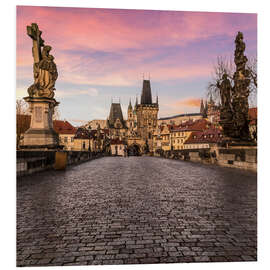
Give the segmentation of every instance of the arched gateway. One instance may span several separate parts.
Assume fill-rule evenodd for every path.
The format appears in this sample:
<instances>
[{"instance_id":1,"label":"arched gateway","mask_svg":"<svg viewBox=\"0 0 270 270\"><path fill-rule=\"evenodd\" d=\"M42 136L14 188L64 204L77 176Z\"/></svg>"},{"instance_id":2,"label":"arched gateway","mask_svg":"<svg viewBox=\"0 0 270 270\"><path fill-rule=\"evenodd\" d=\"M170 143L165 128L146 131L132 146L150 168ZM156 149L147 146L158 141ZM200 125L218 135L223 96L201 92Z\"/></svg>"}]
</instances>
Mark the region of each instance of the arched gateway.
<instances>
[{"instance_id":1,"label":"arched gateway","mask_svg":"<svg viewBox=\"0 0 270 270\"><path fill-rule=\"evenodd\" d=\"M137 156L141 155L141 152L140 145L134 143L128 147L128 152L129 156Z\"/></svg>"}]
</instances>

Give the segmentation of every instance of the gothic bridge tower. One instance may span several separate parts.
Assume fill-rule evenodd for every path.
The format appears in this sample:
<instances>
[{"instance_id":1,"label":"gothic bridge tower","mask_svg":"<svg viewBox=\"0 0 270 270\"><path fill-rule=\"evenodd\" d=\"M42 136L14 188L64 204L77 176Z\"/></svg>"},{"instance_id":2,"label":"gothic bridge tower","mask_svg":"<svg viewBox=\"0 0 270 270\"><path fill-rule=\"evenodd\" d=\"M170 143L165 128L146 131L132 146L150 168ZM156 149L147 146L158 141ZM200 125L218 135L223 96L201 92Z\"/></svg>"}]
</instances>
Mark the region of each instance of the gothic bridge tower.
<instances>
[{"instance_id":1,"label":"gothic bridge tower","mask_svg":"<svg viewBox=\"0 0 270 270\"><path fill-rule=\"evenodd\" d=\"M138 126L137 127L138 133L143 140L148 144L150 152L151 151L153 150L153 135L154 131L157 126L158 113L159 109L158 100L158 96L155 103L152 102L152 96L151 89L150 80L143 80L143 85L140 104L137 105L137 122Z\"/></svg>"}]
</instances>

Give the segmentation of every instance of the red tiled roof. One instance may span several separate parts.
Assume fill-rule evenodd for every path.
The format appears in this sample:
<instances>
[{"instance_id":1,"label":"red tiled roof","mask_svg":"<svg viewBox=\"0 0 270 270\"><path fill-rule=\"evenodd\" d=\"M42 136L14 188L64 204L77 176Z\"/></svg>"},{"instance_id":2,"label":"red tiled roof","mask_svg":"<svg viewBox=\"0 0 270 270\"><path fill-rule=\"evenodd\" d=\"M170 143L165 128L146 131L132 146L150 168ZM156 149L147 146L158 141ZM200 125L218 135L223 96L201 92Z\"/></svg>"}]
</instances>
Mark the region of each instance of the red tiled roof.
<instances>
[{"instance_id":1,"label":"red tiled roof","mask_svg":"<svg viewBox=\"0 0 270 270\"><path fill-rule=\"evenodd\" d=\"M76 134L77 129L71 125L68 121L58 120L54 120L53 123L53 127L55 131L59 134Z\"/></svg>"},{"instance_id":2,"label":"red tiled roof","mask_svg":"<svg viewBox=\"0 0 270 270\"><path fill-rule=\"evenodd\" d=\"M207 130L201 131L195 131L191 133L191 134L184 144L188 144L205 143L217 143L222 141L222 136L223 138L222 132L218 129L212 129L212 128Z\"/></svg>"},{"instance_id":3,"label":"red tiled roof","mask_svg":"<svg viewBox=\"0 0 270 270\"><path fill-rule=\"evenodd\" d=\"M172 131L201 131L209 128L213 128L213 126L210 122L205 119L199 119L195 121L189 120L185 122L180 124L181 125L175 126L173 127Z\"/></svg>"}]
</instances>

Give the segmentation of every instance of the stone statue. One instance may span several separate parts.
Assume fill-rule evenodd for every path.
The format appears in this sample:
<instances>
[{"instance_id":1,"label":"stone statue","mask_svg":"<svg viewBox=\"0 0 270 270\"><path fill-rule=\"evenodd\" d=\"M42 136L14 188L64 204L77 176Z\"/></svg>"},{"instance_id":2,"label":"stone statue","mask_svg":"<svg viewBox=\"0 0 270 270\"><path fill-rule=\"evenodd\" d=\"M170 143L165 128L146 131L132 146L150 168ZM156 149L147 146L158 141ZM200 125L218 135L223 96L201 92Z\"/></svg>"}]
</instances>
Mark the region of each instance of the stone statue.
<instances>
[{"instance_id":1,"label":"stone statue","mask_svg":"<svg viewBox=\"0 0 270 270\"><path fill-rule=\"evenodd\" d=\"M223 128L223 131L226 136L230 138L239 140L248 141L250 140L248 113L249 106L248 103L250 76L249 72L245 67L248 60L244 54L245 48L245 44L243 40L243 33L238 32L235 41L236 46L234 56L234 61L236 66L236 70L233 77L233 86L232 86L227 74L223 74L222 81L223 82L216 84L220 91L221 102L221 106L220 123Z\"/></svg>"},{"instance_id":2,"label":"stone statue","mask_svg":"<svg viewBox=\"0 0 270 270\"><path fill-rule=\"evenodd\" d=\"M27 35L31 37L33 44L32 51L33 61L34 59L33 70L34 82L28 89L29 96L23 98L29 105L29 110L31 114L31 119L30 128L25 133L22 148L46 150L57 149L61 147L59 143L59 136L55 131L53 127L53 116L55 107L60 104L54 98L55 82L58 76L56 65L54 62L54 57L50 55L51 47L44 44L44 41L41 37L42 31L40 31L36 23L32 23L31 26L27 26Z\"/></svg>"},{"instance_id":3,"label":"stone statue","mask_svg":"<svg viewBox=\"0 0 270 270\"><path fill-rule=\"evenodd\" d=\"M37 24L33 23L32 22L31 26L27 26L27 34L32 38L33 42L32 55L33 53L34 63L33 67L34 83L28 89L28 93L30 97L41 97L52 98L54 97L55 83L57 79L58 75L56 64L54 62L54 57L49 54L51 50L51 46L44 45L44 41L41 37L42 31L40 31ZM43 48L41 52L41 47Z\"/></svg>"},{"instance_id":4,"label":"stone statue","mask_svg":"<svg viewBox=\"0 0 270 270\"><path fill-rule=\"evenodd\" d=\"M223 107L230 107L231 105L231 94L232 88L229 78L228 80L228 76L226 73L222 75L222 80L221 85L218 81L218 85L217 85L220 90L221 103Z\"/></svg>"}]
</instances>

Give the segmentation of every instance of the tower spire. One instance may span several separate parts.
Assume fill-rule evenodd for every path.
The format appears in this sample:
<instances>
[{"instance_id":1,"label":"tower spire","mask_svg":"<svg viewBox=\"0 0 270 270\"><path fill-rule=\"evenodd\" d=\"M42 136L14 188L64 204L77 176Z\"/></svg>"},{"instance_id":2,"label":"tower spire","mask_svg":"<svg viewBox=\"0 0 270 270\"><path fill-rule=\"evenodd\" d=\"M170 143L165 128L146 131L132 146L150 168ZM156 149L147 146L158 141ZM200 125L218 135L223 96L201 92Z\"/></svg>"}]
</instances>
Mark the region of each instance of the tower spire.
<instances>
[{"instance_id":1,"label":"tower spire","mask_svg":"<svg viewBox=\"0 0 270 270\"><path fill-rule=\"evenodd\" d=\"M129 103L128 110L132 110L132 107L131 100L130 98Z\"/></svg>"},{"instance_id":2,"label":"tower spire","mask_svg":"<svg viewBox=\"0 0 270 270\"><path fill-rule=\"evenodd\" d=\"M200 114L203 114L205 109L204 106L203 99L201 99L200 110Z\"/></svg>"},{"instance_id":3,"label":"tower spire","mask_svg":"<svg viewBox=\"0 0 270 270\"><path fill-rule=\"evenodd\" d=\"M150 80L143 80L143 87L141 97L141 104L152 104L152 98L151 89Z\"/></svg>"}]
</instances>

